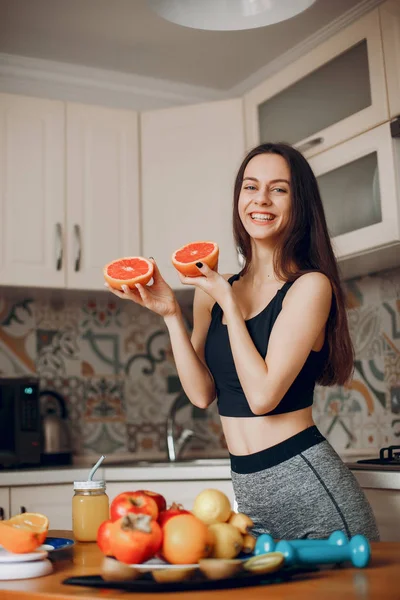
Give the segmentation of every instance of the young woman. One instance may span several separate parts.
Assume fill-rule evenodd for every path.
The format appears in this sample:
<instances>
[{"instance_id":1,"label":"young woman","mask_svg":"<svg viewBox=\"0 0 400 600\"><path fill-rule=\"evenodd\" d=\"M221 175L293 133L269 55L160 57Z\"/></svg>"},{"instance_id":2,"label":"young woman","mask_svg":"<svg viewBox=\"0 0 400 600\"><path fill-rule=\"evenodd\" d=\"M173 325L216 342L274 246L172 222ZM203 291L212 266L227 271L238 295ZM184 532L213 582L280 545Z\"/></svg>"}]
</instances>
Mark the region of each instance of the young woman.
<instances>
[{"instance_id":1,"label":"young woman","mask_svg":"<svg viewBox=\"0 0 400 600\"><path fill-rule=\"evenodd\" d=\"M154 285L115 293L119 297L132 300L162 316L169 330L176 366L185 392L192 403L206 409L216 398L231 461L232 482L239 510L253 518L255 535L268 532L275 538L327 538L334 530L342 530L349 537L360 533L375 541L379 537L372 511L355 478L313 423L312 407L315 382L323 385L346 384L353 371L353 350L348 329L343 295L316 179L308 163L300 153L286 144L263 144L249 152L238 171L234 189L233 222L235 240L244 259L244 267L238 275L221 275L198 262L199 278L181 278L182 283L196 286L194 302L194 326L191 340L187 335L179 306L171 289L162 278L155 265Z\"/></svg>"}]
</instances>

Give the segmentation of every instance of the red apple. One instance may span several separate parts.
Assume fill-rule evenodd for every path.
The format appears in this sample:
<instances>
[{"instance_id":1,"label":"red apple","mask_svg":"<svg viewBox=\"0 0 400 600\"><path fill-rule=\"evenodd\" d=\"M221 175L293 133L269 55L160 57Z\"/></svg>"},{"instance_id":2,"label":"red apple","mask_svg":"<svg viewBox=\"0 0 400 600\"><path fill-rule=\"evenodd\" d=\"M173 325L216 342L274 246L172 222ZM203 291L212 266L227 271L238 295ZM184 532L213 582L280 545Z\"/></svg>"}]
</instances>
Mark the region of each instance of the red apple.
<instances>
[{"instance_id":1,"label":"red apple","mask_svg":"<svg viewBox=\"0 0 400 600\"><path fill-rule=\"evenodd\" d=\"M167 521L173 517L178 515L187 514L191 514L189 510L184 509L182 505L174 502L169 508L161 512L158 517L158 521L162 529Z\"/></svg>"},{"instance_id":2,"label":"red apple","mask_svg":"<svg viewBox=\"0 0 400 600\"><path fill-rule=\"evenodd\" d=\"M156 501L150 496L140 491L136 491L134 492L124 492L116 496L113 500L110 506L110 516L112 521L115 521L129 513L133 513L138 514L138 513L150 515L153 520L157 520L159 511Z\"/></svg>"},{"instance_id":3,"label":"red apple","mask_svg":"<svg viewBox=\"0 0 400 600\"><path fill-rule=\"evenodd\" d=\"M156 501L158 507L159 513L166 510L166 501L164 497L159 493L148 490L138 490L138 492L149 495L151 497Z\"/></svg>"}]
</instances>

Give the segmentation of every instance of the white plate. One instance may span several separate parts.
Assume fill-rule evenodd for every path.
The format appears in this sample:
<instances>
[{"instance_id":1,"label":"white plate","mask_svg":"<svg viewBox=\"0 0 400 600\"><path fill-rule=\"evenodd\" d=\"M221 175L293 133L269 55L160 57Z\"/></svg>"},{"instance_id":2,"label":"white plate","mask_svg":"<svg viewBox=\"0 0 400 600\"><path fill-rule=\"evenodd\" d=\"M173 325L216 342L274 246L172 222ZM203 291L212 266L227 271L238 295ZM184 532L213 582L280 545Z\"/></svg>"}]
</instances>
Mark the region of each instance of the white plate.
<instances>
[{"instance_id":1,"label":"white plate","mask_svg":"<svg viewBox=\"0 0 400 600\"><path fill-rule=\"evenodd\" d=\"M28 553L22 553L20 554L9 552L0 546L0 563L14 563L31 562L35 561L44 560L47 556L49 552L42 550L36 550L32 552Z\"/></svg>"},{"instance_id":2,"label":"white plate","mask_svg":"<svg viewBox=\"0 0 400 600\"><path fill-rule=\"evenodd\" d=\"M26 579L40 577L49 574L53 571L52 563L47 559L39 561L27 562L21 565L16 563L12 564L0 564L0 581L9 580Z\"/></svg>"},{"instance_id":3,"label":"white plate","mask_svg":"<svg viewBox=\"0 0 400 600\"><path fill-rule=\"evenodd\" d=\"M142 572L149 572L155 570L163 570L161 569L175 570L185 568L197 568L200 566L197 564L171 564L166 562L161 559L155 558L150 559L150 560L140 564L132 564L128 566L139 570Z\"/></svg>"}]
</instances>

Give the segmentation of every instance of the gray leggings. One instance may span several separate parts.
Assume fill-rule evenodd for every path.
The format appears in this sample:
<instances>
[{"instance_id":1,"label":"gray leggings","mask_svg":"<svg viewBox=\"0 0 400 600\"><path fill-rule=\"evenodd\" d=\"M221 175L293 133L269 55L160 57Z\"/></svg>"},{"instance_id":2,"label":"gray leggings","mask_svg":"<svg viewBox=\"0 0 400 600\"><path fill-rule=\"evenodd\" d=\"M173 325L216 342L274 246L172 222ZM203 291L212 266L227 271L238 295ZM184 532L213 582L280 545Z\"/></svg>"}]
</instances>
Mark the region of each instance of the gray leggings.
<instances>
[{"instance_id":1,"label":"gray leggings","mask_svg":"<svg viewBox=\"0 0 400 600\"><path fill-rule=\"evenodd\" d=\"M231 455L232 483L239 511L249 515L254 523L253 534L269 533L276 539L317 538L327 538L334 530L342 530L349 538L357 534L363 534L371 541L379 541L379 534L372 510L363 492L354 476L331 446L320 433L317 428L313 426L277 445L260 452L246 456L237 456Z\"/></svg>"}]
</instances>

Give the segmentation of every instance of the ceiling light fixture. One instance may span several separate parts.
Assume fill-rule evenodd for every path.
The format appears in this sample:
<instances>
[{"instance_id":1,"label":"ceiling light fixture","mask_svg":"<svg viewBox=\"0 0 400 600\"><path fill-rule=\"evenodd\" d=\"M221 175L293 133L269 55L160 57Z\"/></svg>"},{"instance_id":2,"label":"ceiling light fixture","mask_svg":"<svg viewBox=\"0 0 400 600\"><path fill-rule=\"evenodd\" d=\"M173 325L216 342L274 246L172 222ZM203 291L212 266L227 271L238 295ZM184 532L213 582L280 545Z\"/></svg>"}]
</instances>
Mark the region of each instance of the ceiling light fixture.
<instances>
[{"instance_id":1,"label":"ceiling light fixture","mask_svg":"<svg viewBox=\"0 0 400 600\"><path fill-rule=\"evenodd\" d=\"M244 30L268 26L291 18L309 8L317 0L148 0L149 7L163 18L173 23L187 27L204 30L223 31Z\"/></svg>"}]
</instances>

